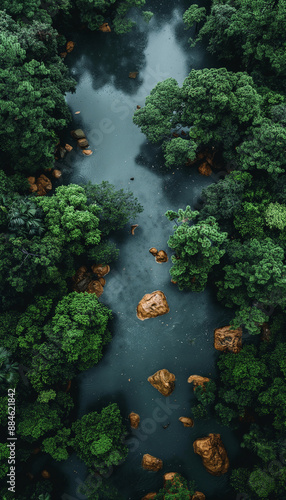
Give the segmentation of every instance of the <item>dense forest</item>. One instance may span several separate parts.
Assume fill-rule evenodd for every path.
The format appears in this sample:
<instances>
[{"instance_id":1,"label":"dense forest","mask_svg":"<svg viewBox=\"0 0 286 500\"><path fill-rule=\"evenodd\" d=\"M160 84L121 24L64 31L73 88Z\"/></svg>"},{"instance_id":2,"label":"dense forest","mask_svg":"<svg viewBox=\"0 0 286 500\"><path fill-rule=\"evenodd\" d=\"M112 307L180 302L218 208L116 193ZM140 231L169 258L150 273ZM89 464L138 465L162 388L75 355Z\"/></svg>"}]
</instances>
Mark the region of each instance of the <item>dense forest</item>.
<instances>
[{"instance_id":1,"label":"dense forest","mask_svg":"<svg viewBox=\"0 0 286 500\"><path fill-rule=\"evenodd\" d=\"M76 419L75 401L70 388L72 379L102 360L104 348L111 341L110 326L113 312L89 289L76 288L74 275L80 270L96 281L104 285L104 269L117 259L119 251L111 237L144 209L130 191L118 190L110 183L59 185L54 158L65 150L64 133L72 118L64 96L76 90L76 82L70 75L64 60L68 43L62 33L75 27L78 18L87 30L112 29L120 36L136 27L129 16L130 8L144 9L145 0L67 0L31 1L0 0L0 73L0 132L2 136L0 182L1 319L0 374L1 441L0 496L5 500L46 500L58 498L56 488L47 471L32 481L27 475L28 467L40 450L56 461L64 461L74 452L85 464L90 474L101 473L123 462L129 452L123 438L126 431L118 405L114 403ZM186 28L195 34L189 46L204 44L219 61L221 67L191 71L180 88L175 76L158 83L146 98L145 105L135 112L133 120L151 142L161 145L166 168L195 165L203 158L210 158L214 168L223 173L220 180L202 191L200 203L193 209L189 206L165 213L170 223L169 247L173 251L171 277L180 290L203 291L207 285L214 289L219 301L233 311L232 329L243 328L242 349L238 352L222 352L217 363L219 378L195 389L197 404L191 409L195 419L207 419L213 416L221 423L240 432L242 448L247 450L252 465L233 467L230 479L234 494L238 493L249 499L284 499L286 495L286 348L284 333L286 322L286 155L285 48L286 0L213 0L207 8L192 4L182 17ZM7 413L14 387L17 395L17 418L9 411L8 422L12 437L16 424L17 446L16 462L18 491L6 488L11 452L7 444ZM152 498L186 499L195 494L195 482L189 483L179 475ZM88 500L122 498L106 479L82 489ZM141 10L143 19L148 22L153 13Z\"/></svg>"}]
</instances>

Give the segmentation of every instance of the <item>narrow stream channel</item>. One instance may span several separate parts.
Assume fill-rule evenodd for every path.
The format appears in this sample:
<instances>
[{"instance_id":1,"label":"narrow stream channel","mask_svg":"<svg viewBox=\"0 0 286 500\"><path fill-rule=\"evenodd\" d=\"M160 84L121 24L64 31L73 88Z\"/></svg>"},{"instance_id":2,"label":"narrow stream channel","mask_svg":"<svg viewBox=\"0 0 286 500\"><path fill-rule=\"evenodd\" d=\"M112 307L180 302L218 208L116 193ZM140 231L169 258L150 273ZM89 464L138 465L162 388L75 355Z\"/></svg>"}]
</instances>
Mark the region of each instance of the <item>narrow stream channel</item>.
<instances>
[{"instance_id":1,"label":"narrow stream channel","mask_svg":"<svg viewBox=\"0 0 286 500\"><path fill-rule=\"evenodd\" d=\"M133 113L137 105L143 106L146 97L157 82L172 76L181 84L190 70L214 65L203 49L190 49L182 21L183 3L178 1L176 7L169 1L151 7L155 14L149 25L141 21L132 33L121 37L111 33L81 33L73 36L76 46L67 61L73 75L78 82L76 93L66 97L74 117L72 128L83 128L94 155L85 158L76 147L65 160L64 178L76 183L109 181L119 188L130 189L144 207L144 212L131 222L139 225L132 237L129 225L117 235L117 242L120 248L120 257L108 276L101 300L114 311L114 319L112 325L113 340L106 349L103 360L78 378L78 418L90 411L99 410L108 402L118 402L129 431L128 415L132 410L140 414L141 426L126 437L130 451L126 462L112 471L110 478L126 500L138 500L148 492L157 491L163 486L162 474L174 471L181 473L188 479L195 479L198 490L204 492L208 500L231 499L228 474L218 477L211 476L204 468L200 457L193 452L193 441L212 432L220 432L231 462L239 455L239 444L230 430L211 420L196 422L192 429L184 428L178 417L191 415L190 409L194 399L192 387L186 381L193 374L213 377L216 372L215 365L218 355L213 346L213 329L228 324L232 312L219 305L210 289L198 294L181 292L170 281L169 269L172 263L157 264L148 250L152 247L165 250L172 257L166 243L174 225L163 215L169 209L184 208L187 204L194 205L204 187L213 182L216 178L200 176L196 169L181 167L166 172L160 148L147 143L146 138L132 122ZM136 316L136 307L143 295L159 289L165 293L170 309L169 314L142 322ZM75 491L87 474L83 464L73 456L59 469L70 478L65 493L75 500L84 498ZM176 389L170 397L165 398L147 382L147 377L163 367L176 375ZM145 471L140 467L143 453L149 453L163 460L163 470L155 473ZM128 79L129 71L139 71L136 79ZM170 423L167 429L162 428L165 423Z\"/></svg>"}]
</instances>

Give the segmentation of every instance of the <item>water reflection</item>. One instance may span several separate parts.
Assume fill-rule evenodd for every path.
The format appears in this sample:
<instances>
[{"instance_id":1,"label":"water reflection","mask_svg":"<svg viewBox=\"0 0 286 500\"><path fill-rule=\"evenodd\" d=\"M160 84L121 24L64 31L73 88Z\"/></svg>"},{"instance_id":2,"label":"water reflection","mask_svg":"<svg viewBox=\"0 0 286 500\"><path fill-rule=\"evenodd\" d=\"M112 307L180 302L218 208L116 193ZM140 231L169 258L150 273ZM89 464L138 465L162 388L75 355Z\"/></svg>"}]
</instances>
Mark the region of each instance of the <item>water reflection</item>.
<instances>
[{"instance_id":1,"label":"water reflection","mask_svg":"<svg viewBox=\"0 0 286 500\"><path fill-rule=\"evenodd\" d=\"M216 372L215 363L218 355L213 346L213 328L227 324L232 313L218 304L212 290L207 290L199 294L179 291L170 281L169 269L172 263L157 264L149 252L151 246L166 250L170 258L171 252L166 243L174 225L163 214L169 209L175 210L188 204L194 206L203 188L214 180L199 175L196 169L184 167L165 171L161 148L157 145L150 145L138 128L133 125L132 116L137 104L144 105L145 98L156 83L168 77L175 77L181 85L193 65L205 66L208 62L202 49L190 49L186 42L189 34L184 31L181 19L184 6L180 3L174 8L170 1L154 7L155 15L149 26L140 23L139 30L125 37L98 33L82 34L76 38L77 48L67 61L78 80L77 94L68 96L67 100L73 112L80 110L80 115L74 115L73 128L83 127L94 154L86 159L77 148L64 160L71 181L89 180L93 182L110 181L118 188L130 188L144 206L144 212L131 222L140 224L132 237L129 225L114 237L120 246L120 257L108 276L102 300L115 312L112 327L113 339L100 363L78 377L79 393L77 405L78 415L100 408L110 401L117 401L126 420L130 411L139 413L144 426L128 434L129 456L125 463L113 471L111 478L126 500L137 500L150 491L157 491L162 485L162 473L149 473L141 469L141 460L144 453L150 453L162 459L164 464L163 472L176 471L185 475L187 479L196 478L198 490L204 492L209 499L230 499L228 476L212 477L205 471L200 458L194 454L192 444L195 439L211 432L221 432L231 462L239 452L238 443L229 429L221 427L213 420L197 422L193 429L185 429L178 420L181 415L188 416L195 396L186 379L192 374L214 377ZM161 289L166 295L171 311L165 316L142 322L136 316L136 307L143 295ZM176 389L169 398L164 398L147 381L148 376L165 367L176 375ZM162 422L154 421L154 411L167 402L173 407L166 410L168 428L164 430ZM76 494L75 478L71 478L67 494ZM128 79L129 71L139 71L138 79Z\"/></svg>"}]
</instances>

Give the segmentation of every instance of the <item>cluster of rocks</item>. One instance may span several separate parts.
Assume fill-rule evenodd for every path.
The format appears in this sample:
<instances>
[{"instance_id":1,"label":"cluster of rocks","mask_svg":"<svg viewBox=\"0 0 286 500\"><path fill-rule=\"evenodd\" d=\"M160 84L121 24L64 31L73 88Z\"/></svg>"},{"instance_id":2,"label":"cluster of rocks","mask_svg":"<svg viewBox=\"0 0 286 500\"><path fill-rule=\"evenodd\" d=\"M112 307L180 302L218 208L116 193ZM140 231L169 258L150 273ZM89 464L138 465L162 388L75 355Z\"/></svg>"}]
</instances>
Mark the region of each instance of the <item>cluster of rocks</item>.
<instances>
[{"instance_id":1,"label":"cluster of rocks","mask_svg":"<svg viewBox=\"0 0 286 500\"><path fill-rule=\"evenodd\" d=\"M66 44L65 51L60 53L60 57L64 59L67 55L68 53L72 52L75 46L75 42L72 41L68 41Z\"/></svg>"},{"instance_id":2,"label":"cluster of rocks","mask_svg":"<svg viewBox=\"0 0 286 500\"><path fill-rule=\"evenodd\" d=\"M64 159L65 155L73 149L73 148L71 145L67 144L64 146L62 146L59 140L55 148L54 155L56 160L63 159Z\"/></svg>"},{"instance_id":3,"label":"cluster of rocks","mask_svg":"<svg viewBox=\"0 0 286 500\"><path fill-rule=\"evenodd\" d=\"M81 292L95 293L98 298L102 295L106 281L103 276L104 276L110 272L110 265L105 265L100 264L98 265L91 265L91 273L86 266L82 266L77 270L75 274L72 278L73 284L73 290L80 293Z\"/></svg>"},{"instance_id":4,"label":"cluster of rocks","mask_svg":"<svg viewBox=\"0 0 286 500\"><path fill-rule=\"evenodd\" d=\"M166 493L170 492L169 491L167 487L168 482L172 481L170 482L172 483L176 476L177 480L179 480L180 484L182 484L182 479L183 479L181 475L175 472L171 472L163 474L164 486L166 489ZM189 496L190 500L205 500L205 495L201 492L196 491L193 496ZM151 492L144 496L141 500L151 500L155 498L157 494L156 492ZM144 458L147 455L144 455L143 460Z\"/></svg>"},{"instance_id":5,"label":"cluster of rocks","mask_svg":"<svg viewBox=\"0 0 286 500\"><path fill-rule=\"evenodd\" d=\"M93 152L89 149L85 149L89 147L89 144L84 132L83 131L82 129L71 130L71 134L74 139L77 140L77 144L82 151L83 154L87 156L91 155L92 153Z\"/></svg>"},{"instance_id":6,"label":"cluster of rocks","mask_svg":"<svg viewBox=\"0 0 286 500\"><path fill-rule=\"evenodd\" d=\"M156 317L168 313L170 310L168 305L167 300L163 292L157 290L149 294L145 294L139 303L137 307L137 317L143 321L147 319Z\"/></svg>"},{"instance_id":7,"label":"cluster of rocks","mask_svg":"<svg viewBox=\"0 0 286 500\"><path fill-rule=\"evenodd\" d=\"M166 252L163 250L159 250L159 251L154 247L153 247L149 249L149 252L154 256L157 263L163 263L168 261L168 257Z\"/></svg>"},{"instance_id":8,"label":"cluster of rocks","mask_svg":"<svg viewBox=\"0 0 286 500\"><path fill-rule=\"evenodd\" d=\"M210 150L206 150L199 152L194 160L189 159L186 163L187 166L191 166L199 163L198 170L200 174L205 176L209 176L212 174L213 168L220 168L220 167L214 160L214 156L215 158L216 151L212 149L210 152Z\"/></svg>"},{"instance_id":9,"label":"cluster of rocks","mask_svg":"<svg viewBox=\"0 0 286 500\"><path fill-rule=\"evenodd\" d=\"M52 190L52 185L51 181L46 175L42 174L36 179L35 177L31 176L27 178L28 181L30 185L30 188L29 188L31 192L35 192L38 196L42 196L46 195L48 191Z\"/></svg>"}]
</instances>

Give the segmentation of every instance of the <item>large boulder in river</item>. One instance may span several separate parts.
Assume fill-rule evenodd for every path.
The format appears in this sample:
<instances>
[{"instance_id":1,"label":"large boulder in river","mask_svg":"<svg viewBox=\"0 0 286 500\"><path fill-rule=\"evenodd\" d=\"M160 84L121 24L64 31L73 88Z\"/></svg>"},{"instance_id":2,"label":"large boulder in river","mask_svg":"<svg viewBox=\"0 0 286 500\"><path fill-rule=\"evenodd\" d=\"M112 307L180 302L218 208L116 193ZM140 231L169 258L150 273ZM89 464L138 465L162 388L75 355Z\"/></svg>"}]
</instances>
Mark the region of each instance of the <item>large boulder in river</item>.
<instances>
[{"instance_id":1,"label":"large boulder in river","mask_svg":"<svg viewBox=\"0 0 286 500\"><path fill-rule=\"evenodd\" d=\"M137 317L142 321L146 319L153 318L168 313L170 309L169 308L166 298L163 292L157 290L149 294L145 294L139 303L137 307Z\"/></svg>"},{"instance_id":2,"label":"large boulder in river","mask_svg":"<svg viewBox=\"0 0 286 500\"><path fill-rule=\"evenodd\" d=\"M158 390L161 394L167 397L168 396L174 391L175 385L175 375L171 373L166 369L163 369L159 370L154 374L148 378L148 382L150 382L152 386Z\"/></svg>"},{"instance_id":3,"label":"large boulder in river","mask_svg":"<svg viewBox=\"0 0 286 500\"><path fill-rule=\"evenodd\" d=\"M131 412L129 415L130 424L131 428L136 429L138 428L140 422L140 418L139 414L135 413L136 412Z\"/></svg>"},{"instance_id":4,"label":"large boulder in river","mask_svg":"<svg viewBox=\"0 0 286 500\"><path fill-rule=\"evenodd\" d=\"M146 470L155 471L159 471L163 466L163 461L149 454L144 454L142 460L142 468Z\"/></svg>"},{"instance_id":5,"label":"large boulder in river","mask_svg":"<svg viewBox=\"0 0 286 500\"><path fill-rule=\"evenodd\" d=\"M86 292L89 293L95 293L98 298L101 296L104 290L102 285L99 280L93 280L91 281L90 281L86 289Z\"/></svg>"},{"instance_id":6,"label":"large boulder in river","mask_svg":"<svg viewBox=\"0 0 286 500\"><path fill-rule=\"evenodd\" d=\"M211 433L206 437L197 439L193 444L194 452L198 454L202 457L203 463L204 466L209 473L215 476L219 476L227 472L229 465L229 460L224 446L222 442L220 434Z\"/></svg>"},{"instance_id":7,"label":"large boulder in river","mask_svg":"<svg viewBox=\"0 0 286 500\"><path fill-rule=\"evenodd\" d=\"M205 383L207 383L211 380L207 377L204 377L196 375L193 375L188 378L188 383L193 383L193 390L195 390L198 386L202 386L205 390Z\"/></svg>"},{"instance_id":8,"label":"large boulder in river","mask_svg":"<svg viewBox=\"0 0 286 500\"><path fill-rule=\"evenodd\" d=\"M99 277L97 278L101 278L106 275L110 272L110 266L108 265L99 264L95 265L92 265L91 268L94 274L95 274Z\"/></svg>"},{"instance_id":9,"label":"large boulder in river","mask_svg":"<svg viewBox=\"0 0 286 500\"><path fill-rule=\"evenodd\" d=\"M224 351L236 353L240 352L242 345L242 328L235 329L231 329L231 325L215 329L214 334L214 348L220 351Z\"/></svg>"}]
</instances>

